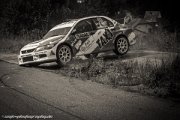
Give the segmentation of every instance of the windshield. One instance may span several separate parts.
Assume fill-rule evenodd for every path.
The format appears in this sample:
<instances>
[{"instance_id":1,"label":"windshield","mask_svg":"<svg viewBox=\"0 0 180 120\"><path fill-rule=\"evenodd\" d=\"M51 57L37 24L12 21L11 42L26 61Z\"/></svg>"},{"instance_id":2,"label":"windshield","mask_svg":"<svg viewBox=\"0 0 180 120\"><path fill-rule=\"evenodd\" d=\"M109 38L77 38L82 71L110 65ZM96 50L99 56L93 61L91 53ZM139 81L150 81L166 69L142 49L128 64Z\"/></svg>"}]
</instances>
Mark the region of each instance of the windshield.
<instances>
[{"instance_id":1,"label":"windshield","mask_svg":"<svg viewBox=\"0 0 180 120\"><path fill-rule=\"evenodd\" d=\"M66 35L69 31L71 28L72 27L66 27L64 28L56 29L48 32L43 38L44 39L46 39L50 37L62 35Z\"/></svg>"}]
</instances>

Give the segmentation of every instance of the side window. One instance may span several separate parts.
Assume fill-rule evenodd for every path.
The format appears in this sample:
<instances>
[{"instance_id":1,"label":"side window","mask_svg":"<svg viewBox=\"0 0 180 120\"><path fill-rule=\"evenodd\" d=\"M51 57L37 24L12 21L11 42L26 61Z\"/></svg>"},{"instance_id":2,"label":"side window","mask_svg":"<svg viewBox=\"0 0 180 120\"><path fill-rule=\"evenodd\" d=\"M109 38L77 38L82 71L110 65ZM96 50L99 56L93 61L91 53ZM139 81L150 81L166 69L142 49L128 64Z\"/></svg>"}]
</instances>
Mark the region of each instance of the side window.
<instances>
[{"instance_id":1,"label":"side window","mask_svg":"<svg viewBox=\"0 0 180 120\"><path fill-rule=\"evenodd\" d=\"M113 27L114 25L112 22L105 18L102 18L102 20L106 23L108 27Z\"/></svg>"},{"instance_id":2,"label":"side window","mask_svg":"<svg viewBox=\"0 0 180 120\"><path fill-rule=\"evenodd\" d=\"M112 22L104 18L101 17L93 19L94 22L97 28L100 29L108 27L113 27L114 26Z\"/></svg>"},{"instance_id":3,"label":"side window","mask_svg":"<svg viewBox=\"0 0 180 120\"><path fill-rule=\"evenodd\" d=\"M79 33L88 32L93 30L91 23L88 21L84 20L80 22L75 26L75 28L78 34Z\"/></svg>"}]
</instances>

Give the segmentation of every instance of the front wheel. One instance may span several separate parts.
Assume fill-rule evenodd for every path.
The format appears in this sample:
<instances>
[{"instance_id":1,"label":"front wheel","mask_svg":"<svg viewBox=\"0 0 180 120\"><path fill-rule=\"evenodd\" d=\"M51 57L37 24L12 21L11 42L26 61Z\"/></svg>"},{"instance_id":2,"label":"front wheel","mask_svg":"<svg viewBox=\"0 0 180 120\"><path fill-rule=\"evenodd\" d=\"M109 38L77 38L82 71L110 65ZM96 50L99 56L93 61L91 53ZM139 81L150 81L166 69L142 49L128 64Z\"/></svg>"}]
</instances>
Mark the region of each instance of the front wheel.
<instances>
[{"instance_id":1,"label":"front wheel","mask_svg":"<svg viewBox=\"0 0 180 120\"><path fill-rule=\"evenodd\" d=\"M123 55L127 53L129 49L129 43L127 38L123 36L121 36L117 38L115 42L115 48L114 52L118 55Z\"/></svg>"},{"instance_id":2,"label":"front wheel","mask_svg":"<svg viewBox=\"0 0 180 120\"><path fill-rule=\"evenodd\" d=\"M57 62L59 66L63 66L70 62L72 58L72 52L70 47L66 45L62 45L58 47L56 57L57 55Z\"/></svg>"}]
</instances>

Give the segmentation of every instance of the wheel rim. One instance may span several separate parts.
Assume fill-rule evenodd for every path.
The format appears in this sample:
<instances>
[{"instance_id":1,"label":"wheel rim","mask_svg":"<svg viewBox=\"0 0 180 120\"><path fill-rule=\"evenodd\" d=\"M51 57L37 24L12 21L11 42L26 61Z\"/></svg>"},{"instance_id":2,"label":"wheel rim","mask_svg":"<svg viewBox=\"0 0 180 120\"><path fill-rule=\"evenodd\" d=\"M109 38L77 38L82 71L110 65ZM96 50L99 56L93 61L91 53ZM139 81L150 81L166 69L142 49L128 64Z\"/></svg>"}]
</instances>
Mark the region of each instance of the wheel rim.
<instances>
[{"instance_id":1,"label":"wheel rim","mask_svg":"<svg viewBox=\"0 0 180 120\"><path fill-rule=\"evenodd\" d=\"M123 53L122 54L127 52L128 48L128 43L126 39L124 38L120 38L119 40L118 38L117 44L117 48L119 53Z\"/></svg>"},{"instance_id":2,"label":"wheel rim","mask_svg":"<svg viewBox=\"0 0 180 120\"><path fill-rule=\"evenodd\" d=\"M69 47L67 46L62 46L59 51L59 59L62 63L66 64L66 63L70 62L71 58L71 51Z\"/></svg>"}]
</instances>

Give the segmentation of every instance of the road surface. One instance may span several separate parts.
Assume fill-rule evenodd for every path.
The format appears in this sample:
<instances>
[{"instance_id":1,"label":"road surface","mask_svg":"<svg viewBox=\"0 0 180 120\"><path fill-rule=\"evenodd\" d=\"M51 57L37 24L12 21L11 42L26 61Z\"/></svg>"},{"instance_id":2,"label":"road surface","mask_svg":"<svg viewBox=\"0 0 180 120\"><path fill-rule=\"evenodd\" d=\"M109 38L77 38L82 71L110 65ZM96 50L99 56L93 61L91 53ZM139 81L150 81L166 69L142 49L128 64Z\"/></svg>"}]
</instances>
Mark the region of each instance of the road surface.
<instances>
[{"instance_id":1,"label":"road surface","mask_svg":"<svg viewBox=\"0 0 180 120\"><path fill-rule=\"evenodd\" d=\"M51 66L35 68L31 67L20 67L16 64L6 62L1 60L0 65L0 120L11 115L10 117L23 115L40 116L50 117L46 119L61 120L176 120L180 119L180 102L176 101L168 100L150 96L146 96L136 93L127 92L122 90L112 88L112 87L99 84L94 82L88 81L84 81L73 78L69 78L55 72L58 69L57 66ZM148 56L152 54L142 54L138 53L136 54L131 54L122 59L133 59L140 58L147 55Z\"/></svg>"}]
</instances>

